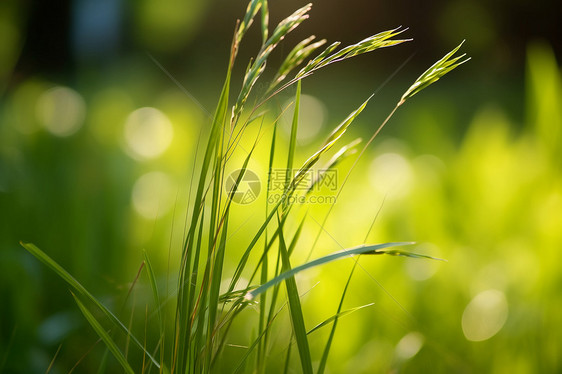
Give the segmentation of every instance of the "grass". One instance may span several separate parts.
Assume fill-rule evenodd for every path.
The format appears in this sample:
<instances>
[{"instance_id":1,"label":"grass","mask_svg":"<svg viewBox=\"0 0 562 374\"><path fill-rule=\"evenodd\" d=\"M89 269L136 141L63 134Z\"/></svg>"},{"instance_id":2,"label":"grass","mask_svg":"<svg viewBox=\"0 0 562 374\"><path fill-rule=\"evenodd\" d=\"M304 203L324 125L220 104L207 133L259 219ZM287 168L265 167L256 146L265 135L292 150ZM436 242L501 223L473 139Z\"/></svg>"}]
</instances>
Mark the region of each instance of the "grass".
<instances>
[{"instance_id":1,"label":"grass","mask_svg":"<svg viewBox=\"0 0 562 374\"><path fill-rule=\"evenodd\" d=\"M220 364L230 328L242 311L255 303L259 303L256 335L247 351L234 366L237 372L247 371L266 372L270 342L270 329L280 312L287 306L292 326L291 339L295 341L302 373L323 373L328 364L329 352L339 318L363 307L343 311L341 307L354 271L350 274L337 311L334 315L310 330L306 328L301 301L302 292L294 276L302 271L350 256L383 254L421 258L427 257L397 248L410 243L361 244L293 267L291 256L298 245L300 228L292 236L285 226L295 204L292 197L296 196L305 177L342 139L347 130L366 107L373 96L368 98L345 118L328 136L322 145L298 168L294 168L301 93L303 80L326 66L372 51L402 44L411 40L396 38L407 30L400 28L382 32L340 49L337 41L317 53L326 41L313 42L313 37L306 38L289 53L262 95L255 95L254 86L262 78L270 54L288 34L308 18L310 4L299 9L279 23L270 34L267 0L251 0L242 21L237 23L232 43L226 76L211 123L192 200L188 210L189 215L179 268L174 321L171 325L163 316L164 302L161 298L149 257L145 254L143 270L147 273L156 307L160 338L154 342L142 341L101 302L50 257L33 244L22 243L23 247L59 275L74 291L73 296L81 312L111 353L126 372L193 373L208 373L216 371ZM262 138L262 127L273 127L269 165L270 173L279 158L275 151L277 122L264 125L268 102L276 95L296 85L296 89L290 139L285 164L287 170L295 170L294 175L287 173L285 186L279 201L273 204L266 203L264 219L233 269L225 268L225 256L230 249L228 241L229 222L233 200L257 144ZM399 107L415 95L467 60L452 56L460 49L459 45L422 74L405 92L392 111L361 149L338 192L338 196L365 151ZM239 92L231 88L231 79L239 48L248 29L256 19L257 13L261 12L262 44L254 59L249 62ZM241 171L231 191L224 193L225 174L232 161L232 153L237 149L249 126L261 122L257 136L243 163L238 167ZM316 371L313 364L318 358L312 356L308 334L331 324L332 329ZM327 164L327 169L335 168L342 160L357 153L358 139L337 150ZM248 273L251 255L258 253L263 242L261 259L254 267L249 284L242 284L243 274ZM128 343L141 352L145 360L141 364L127 362ZM284 371L288 370L292 350L289 343ZM128 341L125 349L117 343L123 336ZM227 281L229 287L221 293L221 286ZM290 74L304 63L303 67L290 78ZM247 105L254 93L253 106ZM259 284L252 282L259 273ZM288 302L280 306L285 295ZM324 218L324 223L331 212L331 208ZM312 253L317 241L308 250ZM237 99L230 103L231 96Z\"/></svg>"}]
</instances>

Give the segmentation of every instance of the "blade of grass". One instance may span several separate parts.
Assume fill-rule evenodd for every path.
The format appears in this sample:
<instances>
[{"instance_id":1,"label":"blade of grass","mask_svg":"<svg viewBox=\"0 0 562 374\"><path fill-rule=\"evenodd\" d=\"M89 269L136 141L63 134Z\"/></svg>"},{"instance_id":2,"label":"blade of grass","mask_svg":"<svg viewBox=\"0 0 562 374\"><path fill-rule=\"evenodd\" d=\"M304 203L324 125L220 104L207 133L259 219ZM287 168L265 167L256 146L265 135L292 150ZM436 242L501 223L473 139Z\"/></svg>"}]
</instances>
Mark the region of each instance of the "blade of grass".
<instances>
[{"instance_id":1,"label":"blade of grass","mask_svg":"<svg viewBox=\"0 0 562 374\"><path fill-rule=\"evenodd\" d=\"M293 163L296 146L297 133L298 127L300 106L301 92L301 81L298 81L295 97L295 103L291 129L289 147L288 152L286 169L285 182L284 186L288 186L291 180L292 174ZM285 203L286 208L287 203Z\"/></svg>"},{"instance_id":2,"label":"blade of grass","mask_svg":"<svg viewBox=\"0 0 562 374\"><path fill-rule=\"evenodd\" d=\"M106 372L107 364L107 360L109 356L109 349L106 349L103 354L102 358L99 363L99 367L97 371L97 374L102 374ZM71 372L68 373L71 374Z\"/></svg>"},{"instance_id":3,"label":"blade of grass","mask_svg":"<svg viewBox=\"0 0 562 374\"><path fill-rule=\"evenodd\" d=\"M100 309L103 313L112 323L114 325L124 333L130 336L135 345L145 353L158 368L160 367L159 363L156 360L150 353L145 350L143 345L115 315L96 298L79 282L75 278L44 252L32 243L26 243L20 242L21 245L36 258L43 263L53 271L79 294L85 297Z\"/></svg>"},{"instance_id":4,"label":"blade of grass","mask_svg":"<svg viewBox=\"0 0 562 374\"><path fill-rule=\"evenodd\" d=\"M212 338L215 333L215 323L216 313L218 306L219 294L218 294L222 277L222 263L224 255L224 248L227 239L226 232L223 232L223 236L219 245L219 250L216 254L217 236L210 244L209 251L198 299L191 317L192 325L196 317L198 321L195 336L195 347L199 347L194 361L196 366L194 370L197 370L197 365L201 364L200 356L203 352L206 354L203 368L204 372L210 370L212 357L213 342ZM217 228L219 232L227 221L232 199L242 179L259 138L258 136L252 148L248 154L233 186L229 192L226 207ZM207 335L205 338L203 333L206 324L207 330ZM202 342L206 341L205 346Z\"/></svg>"},{"instance_id":5,"label":"blade of grass","mask_svg":"<svg viewBox=\"0 0 562 374\"><path fill-rule=\"evenodd\" d=\"M351 255L367 255L365 254L375 255L386 254L386 248L392 247L410 245L414 243L410 242L391 242L377 245L363 245L356 247L333 253L288 270L252 291L248 292L245 297L248 300L252 300L257 296L268 289L284 280L289 278L300 272L316 266L322 265ZM397 250L393 250L391 255L398 255L399 252L401 256L411 257L426 258L435 259L431 257Z\"/></svg>"},{"instance_id":6,"label":"blade of grass","mask_svg":"<svg viewBox=\"0 0 562 374\"><path fill-rule=\"evenodd\" d=\"M363 110L372 97L372 94L367 100L354 111L332 132L319 151L309 158L298 171L287 188L261 226L243 254L238 264L230 284L228 291L233 291L245 267L250 254L253 248L263 233L270 221L276 213L277 209L289 198L308 171L320 158L320 156L330 149L335 143L345 132L350 125Z\"/></svg>"},{"instance_id":7,"label":"blade of grass","mask_svg":"<svg viewBox=\"0 0 562 374\"><path fill-rule=\"evenodd\" d=\"M210 371L214 335L216 334L215 326L217 310L218 310L220 286L221 283L225 251L228 226L228 214L226 217L222 230L222 234L219 246L218 247L214 266L212 270L212 279L209 300L207 347L206 366Z\"/></svg>"},{"instance_id":8,"label":"blade of grass","mask_svg":"<svg viewBox=\"0 0 562 374\"><path fill-rule=\"evenodd\" d=\"M338 316L341 312L347 291L355 270L359 264L358 260L354 262L354 263L347 280L343 291L340 300L336 314L329 337L326 344L320 361L318 370L316 374L323 374L324 371L327 364L327 361L331 347L331 344L335 335L335 332L339 321ZM367 241L370 233L376 222L378 217L381 212L384 203L384 199L374 217L370 226L365 236L364 241L365 243Z\"/></svg>"},{"instance_id":9,"label":"blade of grass","mask_svg":"<svg viewBox=\"0 0 562 374\"><path fill-rule=\"evenodd\" d=\"M279 292L278 284L274 289L271 298L269 313L267 315L267 325L271 325L272 320L275 316L274 312ZM306 214L301 221L289 245L288 252L289 257L290 257L295 248L303 228L306 218ZM262 259L267 257L267 252L271 247L275 239L278 235L281 229L282 228L278 228L275 233L267 248L262 257ZM265 335L263 339L263 354L265 355L267 352L267 343L268 345L270 331L266 331ZM267 277L262 277L261 285L267 282ZM257 271L257 267L249 281L251 283ZM275 274L277 275L279 271L279 261L275 270ZM263 304L264 314L266 307L265 302L260 303L260 308ZM263 299L266 293L262 293L259 297ZM284 225L283 220L281 225ZM252 290L256 288L258 287L253 287Z\"/></svg>"},{"instance_id":10,"label":"blade of grass","mask_svg":"<svg viewBox=\"0 0 562 374\"><path fill-rule=\"evenodd\" d=\"M305 194L307 195L312 192L314 188L324 177L328 171L333 169L343 161L351 156L357 152L357 146L361 143L362 139L358 138L350 143L344 146L322 167L321 172L311 183L307 190Z\"/></svg>"},{"instance_id":11,"label":"blade of grass","mask_svg":"<svg viewBox=\"0 0 562 374\"><path fill-rule=\"evenodd\" d=\"M17 328L17 326L14 326L10 335L10 337L6 345L5 346L5 350L2 358L2 362L0 364L0 373L4 368L8 359L16 334Z\"/></svg>"},{"instance_id":12,"label":"blade of grass","mask_svg":"<svg viewBox=\"0 0 562 374\"><path fill-rule=\"evenodd\" d=\"M176 311L176 334L172 371L177 367L183 371L188 359L190 347L190 332L186 328L191 325L190 318L193 314L193 309L196 305L193 301L195 295L191 292L193 287L184 287L188 282L193 276L197 277L198 271L192 271L192 256L200 254L201 248L201 240L195 241L196 228L201 218L204 204L203 194L212 156L221 138L228 108L231 74L237 48L236 46L239 42L244 32L239 35L240 29L238 27L231 51L231 56L225 80L213 119L210 133L203 161L194 203L190 227L186 238L182 255L182 265L180 269L178 292L178 301ZM253 10L253 4L258 2L254 1L248 5L248 12L254 12L248 22L252 19L258 9ZM183 349L178 349L180 344Z\"/></svg>"},{"instance_id":13,"label":"blade of grass","mask_svg":"<svg viewBox=\"0 0 562 374\"><path fill-rule=\"evenodd\" d=\"M55 354L52 359L48 367L45 372L45 374L48 374L51 370L52 369L57 357L59 353L61 348L62 348L62 344L60 344L57 349Z\"/></svg>"},{"instance_id":14,"label":"blade of grass","mask_svg":"<svg viewBox=\"0 0 562 374\"><path fill-rule=\"evenodd\" d=\"M330 333L321 358L317 372L317 374L323 374L327 365L327 361L331 347L332 342L335 335L335 333L339 319L339 317L348 288L357 265L357 262L355 262L346 282L338 307Z\"/></svg>"},{"instance_id":15,"label":"blade of grass","mask_svg":"<svg viewBox=\"0 0 562 374\"><path fill-rule=\"evenodd\" d=\"M279 315L279 312L283 309L281 308L274 316L269 323L265 326L263 330L252 343L248 348L246 352L238 364L235 369L234 374L238 374L241 370L243 370L245 362L256 347L263 338L266 333L270 328L274 319Z\"/></svg>"},{"instance_id":16,"label":"blade of grass","mask_svg":"<svg viewBox=\"0 0 562 374\"><path fill-rule=\"evenodd\" d=\"M271 141L269 159L265 206L265 218L268 214L271 178L275 151L277 125L275 122L273 129L272 139ZM262 256L256 267L256 269L249 282L250 283L257 272L261 267L261 283L265 283L267 281L268 273L268 252L270 247L268 245L268 233L266 228L264 235L264 248ZM258 326L258 335L262 337L265 327L267 296L265 292L260 298ZM265 343L260 341L258 349L256 364L256 369L258 373L265 373L265 358L267 347Z\"/></svg>"},{"instance_id":17,"label":"blade of grass","mask_svg":"<svg viewBox=\"0 0 562 374\"><path fill-rule=\"evenodd\" d=\"M155 276L151 262L147 252L143 250L144 259L146 266L146 272L149 279L150 286L152 290L155 306L157 310L159 329L159 344L161 345L160 350L160 360L161 366L160 371L161 373L164 362L164 349L163 345L164 341L164 329L159 295L158 288Z\"/></svg>"},{"instance_id":18,"label":"blade of grass","mask_svg":"<svg viewBox=\"0 0 562 374\"><path fill-rule=\"evenodd\" d=\"M289 305L290 314L294 332L298 347L302 370L304 374L313 374L312 363L303 315L302 308L294 275L292 272L288 251L285 243L284 236L279 215L277 216L278 222L280 227L279 238L279 249L282 260L282 269L287 276L283 278L285 282Z\"/></svg>"},{"instance_id":19,"label":"blade of grass","mask_svg":"<svg viewBox=\"0 0 562 374\"><path fill-rule=\"evenodd\" d=\"M457 52L464 42L444 56L423 73L403 95L400 100L386 118L378 127L364 146L351 167L340 186L338 192L334 201L337 201L352 172L369 146L374 140L390 120L401 105L402 105L411 97L439 79L444 75L461 64L469 60L468 58L459 63L454 64L463 55L451 62L449 59L453 54ZM309 259L318 242L322 230L320 229L310 250L308 256ZM331 204L320 226L324 227L335 204Z\"/></svg>"},{"instance_id":20,"label":"blade of grass","mask_svg":"<svg viewBox=\"0 0 562 374\"><path fill-rule=\"evenodd\" d=\"M291 353L292 344L289 344L287 351L283 372L283 374L287 374L289 370L289 368ZM292 342L294 335L294 331L291 331L291 336L289 340L291 342Z\"/></svg>"},{"instance_id":21,"label":"blade of grass","mask_svg":"<svg viewBox=\"0 0 562 374\"><path fill-rule=\"evenodd\" d=\"M272 317L269 320L263 331L248 348L245 354L235 369L234 374L238 373L244 368L244 364L247 359L258 344L260 340L264 339L267 333L269 333L271 327L274 321L279 315L283 309L287 306L288 302L287 300L275 313L272 313ZM239 305L244 306L249 305L246 301ZM304 295L310 291L310 290L305 291L300 297L304 296ZM292 342L293 335L292 333L291 338Z\"/></svg>"},{"instance_id":22,"label":"blade of grass","mask_svg":"<svg viewBox=\"0 0 562 374\"><path fill-rule=\"evenodd\" d=\"M342 317L350 314L361 309L374 305L374 303L370 303L360 306L345 310L346 311L341 311L323 321L307 332L307 334L310 334L325 326L326 326Z\"/></svg>"},{"instance_id":23,"label":"blade of grass","mask_svg":"<svg viewBox=\"0 0 562 374\"><path fill-rule=\"evenodd\" d=\"M126 373L130 374L134 374L133 370L125 358L123 354L119 349L113 340L109 335L103 328L95 318L74 293L72 293L73 298L74 297L75 301L83 314L92 327L103 341L125 371Z\"/></svg>"}]
</instances>

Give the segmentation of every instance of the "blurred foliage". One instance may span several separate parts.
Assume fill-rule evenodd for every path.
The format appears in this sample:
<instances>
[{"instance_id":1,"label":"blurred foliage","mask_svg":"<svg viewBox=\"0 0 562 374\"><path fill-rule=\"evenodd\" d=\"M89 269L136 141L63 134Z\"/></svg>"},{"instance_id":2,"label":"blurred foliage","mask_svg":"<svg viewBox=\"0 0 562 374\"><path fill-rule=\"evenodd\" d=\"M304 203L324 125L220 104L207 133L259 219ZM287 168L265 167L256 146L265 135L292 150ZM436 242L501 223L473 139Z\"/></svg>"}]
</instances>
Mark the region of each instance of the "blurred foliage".
<instances>
[{"instance_id":1,"label":"blurred foliage","mask_svg":"<svg viewBox=\"0 0 562 374\"><path fill-rule=\"evenodd\" d=\"M474 86L471 76L453 75L418 97L392 121L391 128L378 139L342 194L313 258L361 242L377 210L383 207L368 242L412 240L418 242L416 251L447 259L446 264L413 259L365 257L348 294L346 308L376 303L341 320L329 364L331 372L427 372L556 373L562 370L559 348L562 313L560 255L562 208L562 77L553 49L547 43L533 43L526 50L526 70L515 75L518 80L525 76L524 93L515 81L505 88L500 80ZM0 371L8 373L43 373L61 345L51 373L66 373L87 353L76 372L95 373L104 351L80 315L65 285L18 246L20 239L38 244L127 321L135 304L135 314L142 316L149 296L146 279L141 279L129 300L126 295L141 263L143 247L152 254L161 285L173 284L192 167L200 136L208 126L208 115L145 56L116 60L103 47L94 59L109 61L105 66L85 59L71 72L33 73L41 61L17 61L24 38L24 4L3 1L0 14L0 266ZM202 1L144 1L135 4L130 32L138 46L157 53L172 54L195 37L209 4ZM303 157L352 105L373 76L363 66L355 71L336 71L336 81L311 81L309 118L325 118L310 127L309 135L299 139ZM298 281L313 288L304 299L306 325L311 328L334 313L352 260L305 273ZM479 35L466 43L476 49L491 50L504 27L480 3L456 2L445 7L437 29ZM185 59L191 70L179 79L193 84L204 106L211 106L223 70L200 74L205 64L214 69L214 56L202 54ZM296 261L305 259L327 206L312 206ZM389 88L373 110L361 118L349 136L366 135L377 125L394 88ZM245 244L243 225L257 225L260 217L251 217L248 207L238 207L232 240ZM249 339L244 318L251 319L251 310L233 330L233 345L246 345ZM250 165L253 170L266 171L267 143ZM328 331L319 331L310 339L313 353L317 358ZM232 346L224 354L237 363L242 348ZM287 346L273 349L281 365ZM351 92L344 98L337 90L347 84ZM288 333L280 326L275 333L282 339ZM342 164L339 175L344 175L350 163ZM108 373L118 367L110 359ZM362 81L354 80L355 74L368 76ZM144 331L143 317L137 330ZM237 254L225 262L235 263Z\"/></svg>"}]
</instances>

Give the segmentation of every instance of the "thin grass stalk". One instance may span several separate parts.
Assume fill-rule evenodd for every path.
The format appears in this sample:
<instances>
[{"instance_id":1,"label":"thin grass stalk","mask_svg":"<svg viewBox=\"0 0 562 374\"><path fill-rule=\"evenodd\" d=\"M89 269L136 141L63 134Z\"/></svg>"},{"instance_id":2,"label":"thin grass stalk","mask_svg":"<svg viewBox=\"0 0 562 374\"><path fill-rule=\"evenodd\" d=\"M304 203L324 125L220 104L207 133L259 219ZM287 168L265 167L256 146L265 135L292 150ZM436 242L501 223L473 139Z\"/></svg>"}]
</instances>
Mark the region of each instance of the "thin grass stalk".
<instances>
[{"instance_id":1,"label":"thin grass stalk","mask_svg":"<svg viewBox=\"0 0 562 374\"><path fill-rule=\"evenodd\" d=\"M178 331L176 335L175 347L177 360L177 366L181 371L185 367L188 354L186 350L190 348L188 342L190 334L186 327L190 325L189 318L193 311L187 308L190 305L194 305L190 301L194 295L190 294L190 287L184 286L192 273L191 268L191 259L194 254L198 254L201 249L200 247L194 247L194 236L196 228L200 218L204 201L203 196L206 178L212 155L218 141L217 137L223 132L220 131L225 117L226 109L228 105L228 96L230 89L230 79L232 66L229 65L225 81L217 107L213 121L210 135L204 157L193 209L190 228L184 246L184 250L182 256L182 264L180 271L178 290L177 323L176 324ZM174 359L172 372L176 367L176 363Z\"/></svg>"},{"instance_id":2,"label":"thin grass stalk","mask_svg":"<svg viewBox=\"0 0 562 374\"><path fill-rule=\"evenodd\" d=\"M295 103L294 112L291 129L289 146L287 158L286 173L285 178L285 182L284 186L288 186L290 184L292 176L293 163L296 146L297 133L298 129L300 107L301 91L302 82L300 80L297 85L295 96ZM284 205L284 209L287 209L287 201Z\"/></svg>"},{"instance_id":3,"label":"thin grass stalk","mask_svg":"<svg viewBox=\"0 0 562 374\"><path fill-rule=\"evenodd\" d=\"M349 275L342 293L334 321L326 344L322 354L318 369L316 374L323 374L327 365L327 361L337 326L338 320L338 316L341 312L346 294L350 283L358 262L354 262L352 269Z\"/></svg>"},{"instance_id":4,"label":"thin grass stalk","mask_svg":"<svg viewBox=\"0 0 562 374\"><path fill-rule=\"evenodd\" d=\"M43 251L33 244L20 242L21 245L36 258L45 264L79 294L87 299L95 305L111 322L116 327L127 336L129 335L134 344L140 349L144 351L144 346L140 342L119 319L115 314L114 314L69 273ZM158 367L160 366L156 359L148 352L145 352L154 364Z\"/></svg>"},{"instance_id":5,"label":"thin grass stalk","mask_svg":"<svg viewBox=\"0 0 562 374\"><path fill-rule=\"evenodd\" d=\"M284 279L285 281L286 289L289 302L289 309L294 332L297 343L302 370L304 374L313 374L312 362L306 330L298 290L294 276L290 275ZM277 219L280 227L279 242L279 250L282 261L282 268L284 272L290 272L292 269L287 248L285 243L281 220L280 216L278 214Z\"/></svg>"},{"instance_id":6,"label":"thin grass stalk","mask_svg":"<svg viewBox=\"0 0 562 374\"><path fill-rule=\"evenodd\" d=\"M213 354L214 340L217 330L215 330L215 324L219 301L220 282L221 283L223 267L228 227L228 215L227 214L222 230L222 234L220 244L217 249L217 253L215 257L215 263L212 270L213 274L209 299L209 306L207 346L206 364L207 372L210 371L211 363L211 359Z\"/></svg>"},{"instance_id":7,"label":"thin grass stalk","mask_svg":"<svg viewBox=\"0 0 562 374\"><path fill-rule=\"evenodd\" d=\"M265 213L266 218L268 214L270 189L272 171L275 152L275 148L277 125L274 125L270 149L267 184L266 190ZM264 234L264 250L261 258L261 272L260 283L264 283L267 282L268 274L268 232L266 227ZM266 313L267 295L265 292L260 298L259 310L258 331L260 336L263 334L265 325ZM267 352L267 343L260 341L257 354L256 367L258 373L265 373L265 356Z\"/></svg>"},{"instance_id":8,"label":"thin grass stalk","mask_svg":"<svg viewBox=\"0 0 562 374\"><path fill-rule=\"evenodd\" d=\"M76 295L72 294L74 298L76 303L83 314L92 327L104 342L114 356L127 374L134 374L133 370L127 361L127 360L114 341L106 331L99 323L89 310L88 310Z\"/></svg>"}]
</instances>

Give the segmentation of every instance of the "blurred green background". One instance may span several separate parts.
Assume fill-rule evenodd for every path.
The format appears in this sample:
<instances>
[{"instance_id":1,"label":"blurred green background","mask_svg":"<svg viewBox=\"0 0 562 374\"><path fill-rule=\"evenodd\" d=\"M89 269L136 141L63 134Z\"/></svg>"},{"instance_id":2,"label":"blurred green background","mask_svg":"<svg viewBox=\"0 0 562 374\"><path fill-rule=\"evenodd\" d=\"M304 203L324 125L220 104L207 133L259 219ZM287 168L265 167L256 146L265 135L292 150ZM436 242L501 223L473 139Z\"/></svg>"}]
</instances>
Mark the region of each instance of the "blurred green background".
<instances>
[{"instance_id":1,"label":"blurred green background","mask_svg":"<svg viewBox=\"0 0 562 374\"><path fill-rule=\"evenodd\" d=\"M401 108L362 160L339 200L312 257L362 243L376 212L383 207L367 242L416 241L412 250L447 259L446 263L397 258L363 258L345 303L347 308L376 303L341 320L329 365L331 373L483 373L560 373L562 369L562 268L562 82L559 65L562 43L557 23L561 10L560 2L440 1L421 5L404 2L352 0L315 2L310 19L281 44L271 60L280 62L294 44L309 35L350 43L398 25L408 26L413 42L330 67L303 83L303 129L300 134L297 164L317 149L324 135L376 89L374 100L349 131L347 139L368 138L416 76L463 39L471 60ZM60 347L51 373L67 373L80 361L74 372L95 374L104 351L78 311L65 284L19 246L20 240L36 243L127 321L131 316L130 303L137 303L136 316L144 325L146 280L141 278L131 301L124 300L141 264L143 247L151 254L163 285L174 285L188 189L200 132L205 130L223 81L235 19L244 14L245 1L161 0L68 0L55 3L7 0L0 5L0 373L44 373ZM316 285L304 298L305 318L309 329L335 312L352 259L304 273L299 279L302 291ZM311 206L294 264L304 261L328 206ZM233 223L233 243L246 243L260 222L250 206L239 206ZM260 34L255 26L241 49L234 84L240 84L246 60L259 49ZM277 23L305 1L270 1L271 24ZM269 130L250 167L263 175L267 167ZM253 329L242 324L234 329L231 344L247 346ZM326 331L310 335L313 356L320 358ZM288 334L280 327L273 361L282 359ZM242 347L227 348L224 356L237 363ZM277 96L274 107L291 99L291 91ZM352 164L348 160L339 171L342 177ZM111 359L108 372L120 372ZM237 252L226 261L237 263Z\"/></svg>"}]
</instances>

